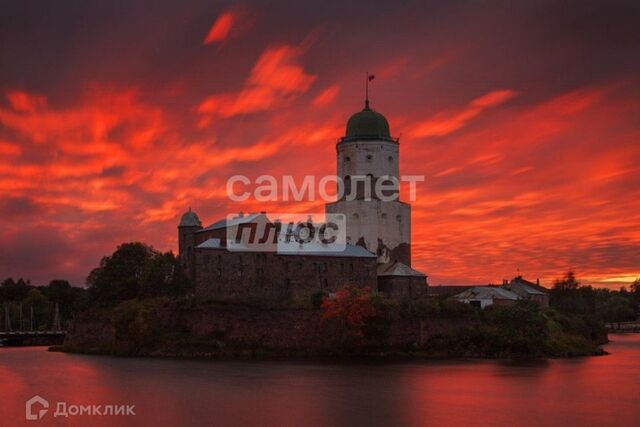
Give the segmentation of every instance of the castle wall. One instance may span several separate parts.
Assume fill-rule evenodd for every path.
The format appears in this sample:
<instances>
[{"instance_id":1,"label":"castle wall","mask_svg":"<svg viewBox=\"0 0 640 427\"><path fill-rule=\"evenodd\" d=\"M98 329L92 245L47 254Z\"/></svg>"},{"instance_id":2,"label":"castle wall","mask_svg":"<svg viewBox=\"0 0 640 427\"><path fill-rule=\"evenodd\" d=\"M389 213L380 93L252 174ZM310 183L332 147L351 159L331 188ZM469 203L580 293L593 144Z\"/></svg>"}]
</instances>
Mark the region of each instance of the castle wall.
<instances>
[{"instance_id":1,"label":"castle wall","mask_svg":"<svg viewBox=\"0 0 640 427\"><path fill-rule=\"evenodd\" d=\"M422 297L426 297L427 293L427 286L426 277L410 276L378 276L378 288L379 292L384 293L386 296L397 299L410 299Z\"/></svg>"},{"instance_id":2,"label":"castle wall","mask_svg":"<svg viewBox=\"0 0 640 427\"><path fill-rule=\"evenodd\" d=\"M196 278L196 292L198 296L220 299L238 300L250 298L256 298L276 302L280 302L290 299L308 302L313 294L321 291L328 293L334 292L348 284L370 287L373 291L377 289L376 266L376 258L297 255L286 255L273 252L230 252L225 249L207 249L201 248L196 250L195 261L197 273Z\"/></svg>"}]
</instances>

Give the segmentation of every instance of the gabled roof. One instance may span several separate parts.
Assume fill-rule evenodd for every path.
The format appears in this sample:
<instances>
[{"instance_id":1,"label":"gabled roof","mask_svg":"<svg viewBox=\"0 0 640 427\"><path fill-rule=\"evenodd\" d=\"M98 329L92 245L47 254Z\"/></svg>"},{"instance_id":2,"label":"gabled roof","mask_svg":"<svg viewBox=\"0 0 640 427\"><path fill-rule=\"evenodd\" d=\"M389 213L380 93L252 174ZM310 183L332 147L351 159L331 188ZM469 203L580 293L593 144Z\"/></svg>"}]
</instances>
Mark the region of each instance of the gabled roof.
<instances>
[{"instance_id":1,"label":"gabled roof","mask_svg":"<svg viewBox=\"0 0 640 427\"><path fill-rule=\"evenodd\" d=\"M211 231L241 224L246 223L252 222L260 216L265 214L255 213L240 217L239 216L230 220L226 218L221 219L217 221L203 229L198 231L199 232Z\"/></svg>"},{"instance_id":2,"label":"gabled roof","mask_svg":"<svg viewBox=\"0 0 640 427\"><path fill-rule=\"evenodd\" d=\"M502 288L487 286L477 286L466 290L452 297L456 299L492 299L515 300L520 299L520 296L515 293Z\"/></svg>"},{"instance_id":3,"label":"gabled roof","mask_svg":"<svg viewBox=\"0 0 640 427\"><path fill-rule=\"evenodd\" d=\"M536 283L528 281L521 276L518 276L510 281L509 285L515 284L520 285L522 289L524 289L527 293L541 295L547 295L548 290L541 286Z\"/></svg>"},{"instance_id":4,"label":"gabled roof","mask_svg":"<svg viewBox=\"0 0 640 427\"><path fill-rule=\"evenodd\" d=\"M379 265L377 271L377 276L392 276L415 277L426 277L426 275L398 261L393 261L388 263Z\"/></svg>"},{"instance_id":5,"label":"gabled roof","mask_svg":"<svg viewBox=\"0 0 640 427\"><path fill-rule=\"evenodd\" d=\"M546 292L544 292L531 286L525 284L521 282L513 282L508 285L511 289L517 288L522 290L528 294L533 295L546 295Z\"/></svg>"}]
</instances>

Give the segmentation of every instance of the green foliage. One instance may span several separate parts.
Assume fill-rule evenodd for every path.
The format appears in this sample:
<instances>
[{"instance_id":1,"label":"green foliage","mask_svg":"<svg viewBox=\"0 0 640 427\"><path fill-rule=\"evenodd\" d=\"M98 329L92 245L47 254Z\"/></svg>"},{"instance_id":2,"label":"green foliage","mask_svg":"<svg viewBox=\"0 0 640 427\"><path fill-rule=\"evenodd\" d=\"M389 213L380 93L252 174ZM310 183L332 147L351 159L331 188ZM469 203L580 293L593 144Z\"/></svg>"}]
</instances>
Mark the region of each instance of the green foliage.
<instances>
[{"instance_id":1,"label":"green foliage","mask_svg":"<svg viewBox=\"0 0 640 427\"><path fill-rule=\"evenodd\" d=\"M603 316L604 321L609 322L616 322L631 321L636 319L636 312L635 305L632 299L617 295L614 295L609 298L604 305Z\"/></svg>"},{"instance_id":2,"label":"green foliage","mask_svg":"<svg viewBox=\"0 0 640 427\"><path fill-rule=\"evenodd\" d=\"M113 315L113 323L115 327L115 337L122 347L119 351L127 355L133 355L144 354L148 349L153 348L162 337L162 329L158 318L156 312L153 307L149 307L139 300L131 300L123 303L114 310Z\"/></svg>"},{"instance_id":3,"label":"green foliage","mask_svg":"<svg viewBox=\"0 0 640 427\"><path fill-rule=\"evenodd\" d=\"M516 303L502 306L492 305L484 311L486 325L494 331L492 346L498 354L511 354L524 355L535 357L542 355L548 334L547 321L537 303L531 301L521 300Z\"/></svg>"},{"instance_id":4,"label":"green foliage","mask_svg":"<svg viewBox=\"0 0 640 427\"><path fill-rule=\"evenodd\" d=\"M588 286L581 286L575 278L574 274L570 272L562 279L556 281L554 286L550 293L550 306L560 313L568 315L578 316L582 318L590 318L597 321L610 322L618 322L636 320L637 314L636 287L632 286L632 292L627 292L624 288L619 291L612 291L608 289L599 289Z\"/></svg>"},{"instance_id":5,"label":"green foliage","mask_svg":"<svg viewBox=\"0 0 640 427\"><path fill-rule=\"evenodd\" d=\"M476 319L480 311L473 306L448 298L441 298L421 298L412 302L411 306L403 305L402 310L413 317L431 319L448 319L465 320Z\"/></svg>"},{"instance_id":6,"label":"green foliage","mask_svg":"<svg viewBox=\"0 0 640 427\"><path fill-rule=\"evenodd\" d=\"M31 289L28 293L26 298L22 302L24 316L29 316L29 320L31 308L33 308L33 312L34 316L33 320L33 329L45 330L51 328L53 309L53 305L38 289Z\"/></svg>"},{"instance_id":7,"label":"green foliage","mask_svg":"<svg viewBox=\"0 0 640 427\"><path fill-rule=\"evenodd\" d=\"M634 281L630 287L632 296L636 303L640 303L640 278L639 278Z\"/></svg>"},{"instance_id":8,"label":"green foliage","mask_svg":"<svg viewBox=\"0 0 640 427\"><path fill-rule=\"evenodd\" d=\"M314 309L320 309L322 306L323 301L327 296L326 292L320 291L316 292L311 295L311 304Z\"/></svg>"},{"instance_id":9,"label":"green foliage","mask_svg":"<svg viewBox=\"0 0 640 427\"><path fill-rule=\"evenodd\" d=\"M151 247L139 242L121 244L113 254L102 258L99 267L92 270L86 280L92 300L99 306L112 306L122 301L135 298L139 295L140 281L147 262L158 253Z\"/></svg>"},{"instance_id":10,"label":"green foliage","mask_svg":"<svg viewBox=\"0 0 640 427\"><path fill-rule=\"evenodd\" d=\"M155 297L163 295L177 295L185 293L188 289L188 281L178 261L172 253L160 253L150 246L139 242L121 244L113 254L102 259L99 267L92 270L86 280L89 290L92 303L98 306L110 307L124 301L139 297Z\"/></svg>"},{"instance_id":11,"label":"green foliage","mask_svg":"<svg viewBox=\"0 0 640 427\"><path fill-rule=\"evenodd\" d=\"M24 299L27 295L30 289L30 283L22 278L20 278L15 282L13 278L9 277L3 281L0 287L0 298L4 301L20 301Z\"/></svg>"},{"instance_id":12,"label":"green foliage","mask_svg":"<svg viewBox=\"0 0 640 427\"><path fill-rule=\"evenodd\" d=\"M6 329L10 326L12 330L25 329L49 329L52 325L55 303L59 306L62 327L65 327L74 314L81 306L81 302L84 298L86 293L83 288L73 287L65 280L54 280L47 286L32 286L29 280L6 278L0 287L0 298L1 308L10 314L9 325L7 323L4 311L0 320L1 327ZM33 325L31 313L33 308Z\"/></svg>"},{"instance_id":13,"label":"green foliage","mask_svg":"<svg viewBox=\"0 0 640 427\"><path fill-rule=\"evenodd\" d=\"M171 252L165 253L154 253L144 266L140 280L140 297L175 296L183 294L187 289L188 280L179 261Z\"/></svg>"},{"instance_id":14,"label":"green foliage","mask_svg":"<svg viewBox=\"0 0 640 427\"><path fill-rule=\"evenodd\" d=\"M553 287L553 289L560 291L572 291L577 289L581 285L577 280L573 271L568 271L563 278L555 281Z\"/></svg>"}]
</instances>

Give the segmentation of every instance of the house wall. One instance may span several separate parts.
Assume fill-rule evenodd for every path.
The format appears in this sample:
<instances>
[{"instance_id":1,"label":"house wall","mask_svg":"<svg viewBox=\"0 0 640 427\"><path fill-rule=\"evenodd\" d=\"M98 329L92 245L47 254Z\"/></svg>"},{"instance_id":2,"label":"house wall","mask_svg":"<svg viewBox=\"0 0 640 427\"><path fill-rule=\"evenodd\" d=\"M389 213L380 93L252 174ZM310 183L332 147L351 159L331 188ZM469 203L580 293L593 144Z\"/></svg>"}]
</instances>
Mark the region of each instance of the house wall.
<instances>
[{"instance_id":1,"label":"house wall","mask_svg":"<svg viewBox=\"0 0 640 427\"><path fill-rule=\"evenodd\" d=\"M427 295L427 286L426 277L408 276L378 276L378 291L383 293L389 297L398 299L422 297Z\"/></svg>"}]
</instances>

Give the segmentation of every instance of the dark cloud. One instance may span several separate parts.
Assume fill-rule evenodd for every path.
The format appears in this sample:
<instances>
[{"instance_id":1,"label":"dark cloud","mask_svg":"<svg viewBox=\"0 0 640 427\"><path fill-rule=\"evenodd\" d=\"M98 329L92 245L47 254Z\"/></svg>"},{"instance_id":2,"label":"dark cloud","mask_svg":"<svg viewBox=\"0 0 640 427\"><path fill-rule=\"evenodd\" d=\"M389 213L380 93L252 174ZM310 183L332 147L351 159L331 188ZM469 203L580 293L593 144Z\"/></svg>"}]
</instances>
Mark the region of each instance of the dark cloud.
<instances>
[{"instance_id":1,"label":"dark cloud","mask_svg":"<svg viewBox=\"0 0 640 427\"><path fill-rule=\"evenodd\" d=\"M582 267L592 277L637 271L637 186L639 98L637 83L640 5L633 1L538 1L534 2L406 1L245 2L241 4L203 0L180 2L74 0L62 3L10 2L3 6L0 24L0 226L10 251L2 254L2 269L40 280L56 276L81 281L92 266L124 240L144 240L164 250L175 247L175 221L184 208L195 206L204 220L213 220L231 210L262 210L266 206L230 204L224 193L225 179L233 174L322 175L334 172L335 144L349 115L362 106L364 71L378 75L371 88L373 106L388 116L393 134L401 136L403 172L428 175L422 198L414 205L414 259L434 283L450 280L484 282L514 273L516 264L549 278L568 266ZM214 22L231 12L233 29L222 40L202 45ZM490 107L475 108L477 100L496 99Z\"/></svg>"}]
</instances>

